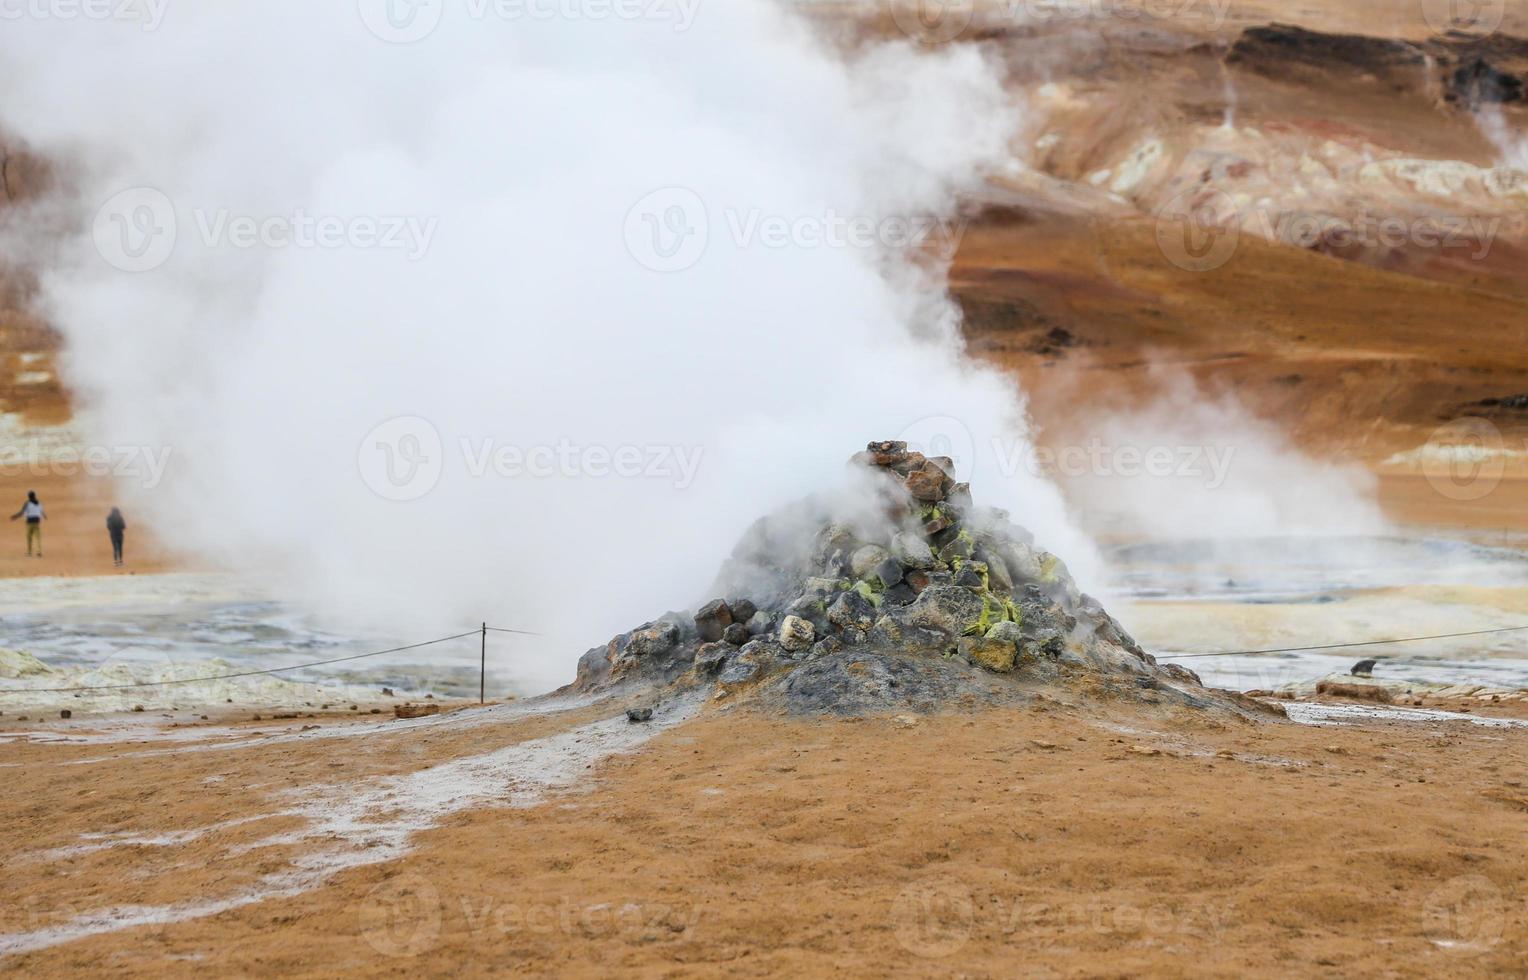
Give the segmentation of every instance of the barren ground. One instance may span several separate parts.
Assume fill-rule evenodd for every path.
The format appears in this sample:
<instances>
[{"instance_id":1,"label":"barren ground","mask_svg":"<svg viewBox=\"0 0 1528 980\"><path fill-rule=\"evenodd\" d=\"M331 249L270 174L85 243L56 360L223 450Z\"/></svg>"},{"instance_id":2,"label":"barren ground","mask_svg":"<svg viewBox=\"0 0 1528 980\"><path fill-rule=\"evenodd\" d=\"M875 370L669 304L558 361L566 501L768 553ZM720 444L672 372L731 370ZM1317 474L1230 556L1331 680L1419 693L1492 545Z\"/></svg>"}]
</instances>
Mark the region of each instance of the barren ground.
<instances>
[{"instance_id":1,"label":"barren ground","mask_svg":"<svg viewBox=\"0 0 1528 980\"><path fill-rule=\"evenodd\" d=\"M482 974L691 976L849 973L916 976L1205 975L1511 975L1528 956L1528 853L1521 828L1528 809L1528 731L1452 723L1326 727L1220 721L1196 714L1051 703L1035 711L991 711L919 719L815 720L714 712L595 767L581 791L526 808L473 807L416 836L414 851L398 861L341 872L316 890L185 922L126 929L16 956L5 965L31 977L91 971L128 975ZM9 745L10 789L0 806L11 846L4 933L35 930L105 907L214 899L236 893L322 843L238 849L302 822L283 816L221 829L185 843L132 843L84 854L44 854L106 831L138 838L278 812L291 791L318 788L340 804L360 781L500 749L614 713L597 707L519 721L388 734L389 722L360 739L265 741L226 751L173 751L173 744Z\"/></svg>"}]
</instances>

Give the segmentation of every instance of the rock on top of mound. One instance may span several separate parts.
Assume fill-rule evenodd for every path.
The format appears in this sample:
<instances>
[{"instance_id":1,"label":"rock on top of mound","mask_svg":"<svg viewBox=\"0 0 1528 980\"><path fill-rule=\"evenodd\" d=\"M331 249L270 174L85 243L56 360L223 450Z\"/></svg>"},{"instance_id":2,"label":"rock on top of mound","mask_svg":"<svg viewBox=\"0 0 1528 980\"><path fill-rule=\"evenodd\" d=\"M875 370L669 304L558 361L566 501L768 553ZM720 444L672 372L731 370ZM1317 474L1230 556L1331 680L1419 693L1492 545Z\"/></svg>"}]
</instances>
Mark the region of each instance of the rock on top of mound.
<instances>
[{"instance_id":1,"label":"rock on top of mound","mask_svg":"<svg viewBox=\"0 0 1528 980\"><path fill-rule=\"evenodd\" d=\"M1015 681L1055 682L1081 674L1129 693L1197 690L1199 678L1181 667L1158 665L1096 601L1078 590L1061 559L1035 546L1033 536L999 509L974 505L970 487L956 480L951 460L910 451L903 442L874 442L850 460L864 488L850 508L841 499L807 498L759 520L744 534L718 576L713 598L689 613L669 613L587 652L580 662L576 690L597 690L625 683L717 684L724 690L758 687L798 711L866 711L896 707L931 709L969 695L989 700L1018 689Z\"/></svg>"}]
</instances>

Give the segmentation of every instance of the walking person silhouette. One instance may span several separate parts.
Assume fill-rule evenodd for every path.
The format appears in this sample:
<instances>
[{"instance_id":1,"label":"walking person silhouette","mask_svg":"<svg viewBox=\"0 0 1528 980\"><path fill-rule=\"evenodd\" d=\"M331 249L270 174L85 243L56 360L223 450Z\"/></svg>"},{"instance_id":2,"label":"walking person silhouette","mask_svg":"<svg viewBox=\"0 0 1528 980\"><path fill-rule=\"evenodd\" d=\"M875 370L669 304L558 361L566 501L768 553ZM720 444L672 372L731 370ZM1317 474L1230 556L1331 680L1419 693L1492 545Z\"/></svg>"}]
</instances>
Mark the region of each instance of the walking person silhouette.
<instances>
[{"instance_id":1,"label":"walking person silhouette","mask_svg":"<svg viewBox=\"0 0 1528 980\"><path fill-rule=\"evenodd\" d=\"M124 564L123 552L124 534L126 527L126 522L119 508L113 507L106 520L106 526L109 532L112 547L115 566L120 567Z\"/></svg>"}]
</instances>

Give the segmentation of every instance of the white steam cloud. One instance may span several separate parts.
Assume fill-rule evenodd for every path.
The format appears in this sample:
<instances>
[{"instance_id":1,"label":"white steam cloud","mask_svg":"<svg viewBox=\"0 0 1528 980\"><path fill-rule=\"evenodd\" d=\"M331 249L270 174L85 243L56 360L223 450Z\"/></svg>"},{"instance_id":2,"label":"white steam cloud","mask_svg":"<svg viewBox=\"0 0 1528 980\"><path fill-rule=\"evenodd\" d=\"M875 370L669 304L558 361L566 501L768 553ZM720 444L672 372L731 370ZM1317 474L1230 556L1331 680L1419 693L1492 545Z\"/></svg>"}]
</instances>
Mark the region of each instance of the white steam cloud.
<instances>
[{"instance_id":1,"label":"white steam cloud","mask_svg":"<svg viewBox=\"0 0 1528 980\"><path fill-rule=\"evenodd\" d=\"M985 447L1025 438L1023 399L1007 380L964 359L940 268L910 260L896 216L950 219L957 195L1005 160L1017 112L978 51L890 45L846 56L823 45L785 8L758 0L729 0L692 9L693 20L505 19L448 4L435 30L406 45L379 40L352 3L225 2L169 8L157 26L34 19L0 34L0 126L65 168L64 218L79 230L37 264L39 237L13 225L10 243L40 267L44 311L67 335L66 374L94 440L173 448L170 476L132 503L167 543L264 574L333 617L425 637L487 620L544 632L513 671L527 689L566 681L581 650L654 614L697 600L743 528L760 514L833 481L848 455L874 437L966 438L974 449L961 463L981 502L1007 507L1088 581L1096 559L1047 480L1003 470Z\"/></svg>"},{"instance_id":2,"label":"white steam cloud","mask_svg":"<svg viewBox=\"0 0 1528 980\"><path fill-rule=\"evenodd\" d=\"M1528 170L1528 134L1513 130L1500 106L1486 105L1476 112L1475 118L1482 131L1497 149L1499 165Z\"/></svg>"},{"instance_id":3,"label":"white steam cloud","mask_svg":"<svg viewBox=\"0 0 1528 980\"><path fill-rule=\"evenodd\" d=\"M1106 393L1078 406L1059 445L1048 446L1047 472L1056 475L1076 509L1089 515L1089 529L1096 533L1124 531L1134 540L1218 542L1228 552L1244 551L1248 540L1383 535L1393 530L1376 502L1376 478L1362 464L1315 460L1296 447L1277 424L1254 416L1232 393L1205 391L1185 372L1161 366L1153 370L1150 398L1116 402Z\"/></svg>"}]
</instances>

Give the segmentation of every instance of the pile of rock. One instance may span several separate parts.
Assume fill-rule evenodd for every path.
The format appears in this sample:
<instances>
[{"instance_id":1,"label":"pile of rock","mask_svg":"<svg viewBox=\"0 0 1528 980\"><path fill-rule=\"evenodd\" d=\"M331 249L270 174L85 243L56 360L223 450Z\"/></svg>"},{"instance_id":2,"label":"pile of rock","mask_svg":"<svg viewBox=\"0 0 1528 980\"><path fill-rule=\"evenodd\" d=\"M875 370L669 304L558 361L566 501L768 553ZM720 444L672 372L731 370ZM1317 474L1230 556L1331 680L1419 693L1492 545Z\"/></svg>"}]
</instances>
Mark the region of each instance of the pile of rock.
<instances>
[{"instance_id":1,"label":"pile of rock","mask_svg":"<svg viewBox=\"0 0 1528 980\"><path fill-rule=\"evenodd\" d=\"M717 597L690 614L671 613L588 652L580 663L577 688L592 689L630 680L714 682L730 687L796 671L800 666L842 656L890 655L986 672L1052 678L1072 669L1093 669L1136 676L1160 675L1198 682L1186 670L1159 667L1096 601L1080 593L1060 559L1036 547L1032 536L1001 510L974 505L969 486L956 480L952 460L911 451L903 442L874 442L850 462L867 477L870 502L853 521L833 517L834 506L811 499L760 520L745 534L719 576Z\"/></svg>"}]
</instances>

